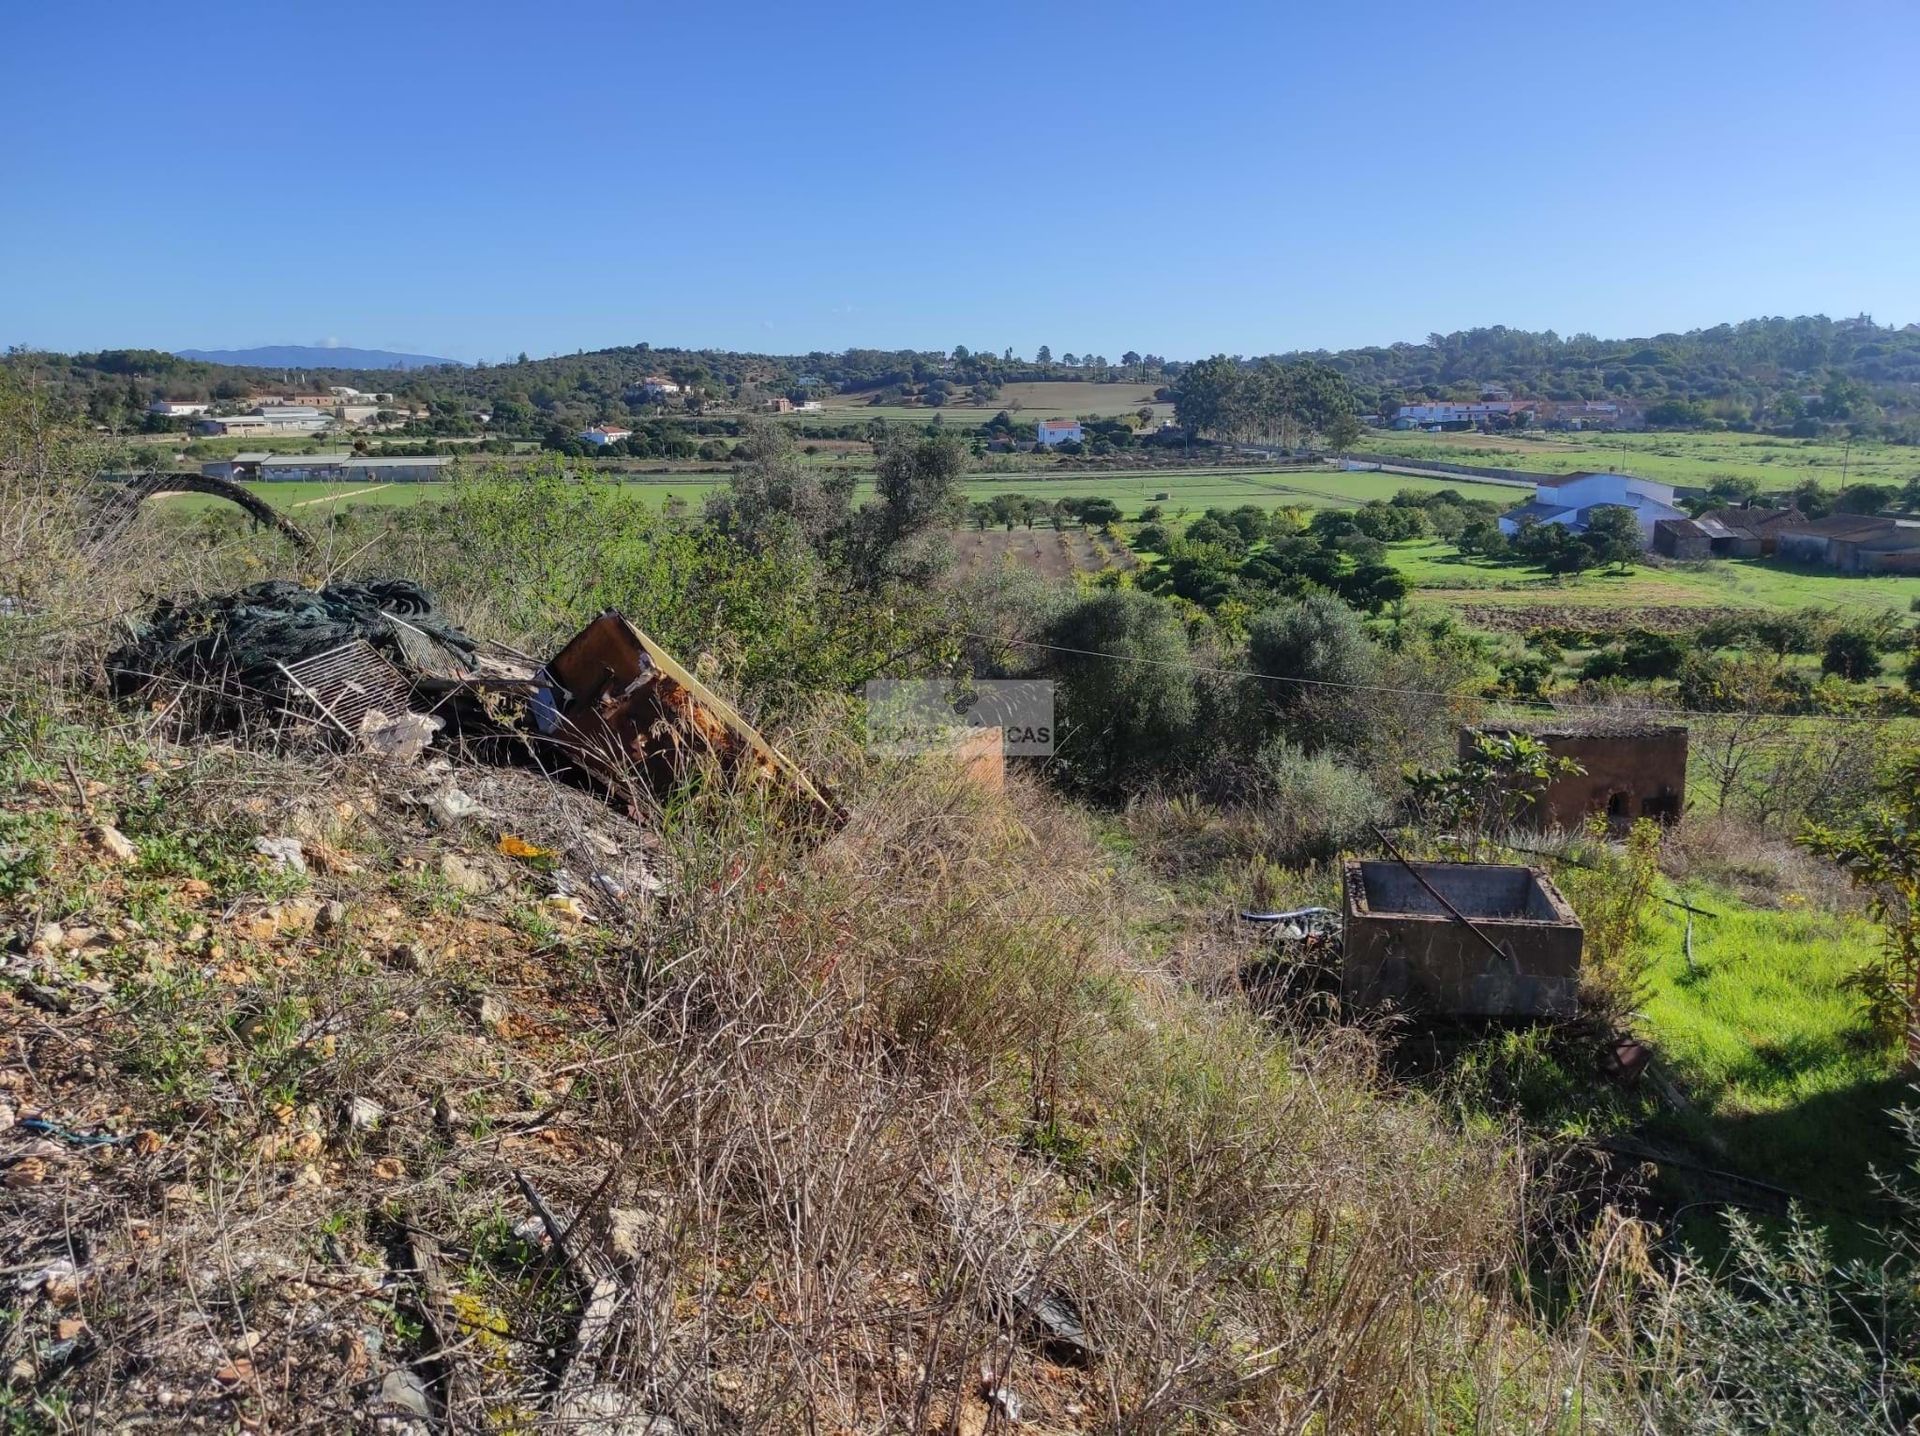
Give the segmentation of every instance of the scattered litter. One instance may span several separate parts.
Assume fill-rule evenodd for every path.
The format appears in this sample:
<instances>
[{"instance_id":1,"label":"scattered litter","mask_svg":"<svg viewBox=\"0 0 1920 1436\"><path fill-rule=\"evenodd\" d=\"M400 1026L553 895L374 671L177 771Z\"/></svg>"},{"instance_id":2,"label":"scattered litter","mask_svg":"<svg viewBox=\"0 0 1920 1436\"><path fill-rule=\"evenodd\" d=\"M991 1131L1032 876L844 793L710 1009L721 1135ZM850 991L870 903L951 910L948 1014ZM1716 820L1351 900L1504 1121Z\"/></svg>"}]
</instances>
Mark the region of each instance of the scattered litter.
<instances>
[{"instance_id":1,"label":"scattered litter","mask_svg":"<svg viewBox=\"0 0 1920 1436\"><path fill-rule=\"evenodd\" d=\"M435 734L445 727L444 721L434 716L409 711L393 718L377 709L369 709L358 725L358 739L362 746L378 756L401 762L413 762L430 744Z\"/></svg>"},{"instance_id":2,"label":"scattered litter","mask_svg":"<svg viewBox=\"0 0 1920 1436\"><path fill-rule=\"evenodd\" d=\"M1022 1402L1018 1395L1007 1386L984 1383L983 1393L988 1405L1010 1424L1019 1425L1022 1419Z\"/></svg>"},{"instance_id":3,"label":"scattered litter","mask_svg":"<svg viewBox=\"0 0 1920 1436\"><path fill-rule=\"evenodd\" d=\"M1339 913L1324 907L1308 907L1296 910L1277 912L1257 912L1244 910L1238 915L1242 921L1269 927L1274 937L1283 940L1297 941L1311 937L1327 937L1337 932L1339 925Z\"/></svg>"},{"instance_id":4,"label":"scattered litter","mask_svg":"<svg viewBox=\"0 0 1920 1436\"><path fill-rule=\"evenodd\" d=\"M139 628L133 641L114 651L107 659L108 674L117 692L134 694L161 677L184 682L208 702L202 721L232 721L243 703L283 703L299 691L286 668L337 651L357 638L400 669L462 667L471 663L479 644L439 617L427 592L409 581L391 579L329 585L316 591L285 581L267 581L227 594L178 603L163 599Z\"/></svg>"},{"instance_id":5,"label":"scattered litter","mask_svg":"<svg viewBox=\"0 0 1920 1436\"><path fill-rule=\"evenodd\" d=\"M427 801L427 805L435 818L444 826L452 826L465 818L482 814L486 811L473 797L456 787L449 786L434 793Z\"/></svg>"},{"instance_id":6,"label":"scattered litter","mask_svg":"<svg viewBox=\"0 0 1920 1436\"><path fill-rule=\"evenodd\" d=\"M22 1294L32 1294L53 1283L73 1280L77 1269L72 1258L62 1257L53 1260L46 1265L32 1270L17 1280L15 1289Z\"/></svg>"},{"instance_id":7,"label":"scattered litter","mask_svg":"<svg viewBox=\"0 0 1920 1436\"><path fill-rule=\"evenodd\" d=\"M1085 1329L1078 1307L1063 1293L1036 1288L1031 1284L1014 1293L1016 1306L1022 1318L1038 1337L1043 1350L1052 1358L1065 1364L1084 1364L1097 1354Z\"/></svg>"},{"instance_id":8,"label":"scattered litter","mask_svg":"<svg viewBox=\"0 0 1920 1436\"><path fill-rule=\"evenodd\" d=\"M547 775L565 775L631 804L640 785L661 793L682 780L695 762L710 759L782 784L836 819L837 812L806 775L689 670L616 611L601 613L546 663L465 634L436 613L431 595L408 580L375 579L310 590L281 580L185 602L162 601L106 663L114 691L133 696L165 681L177 688L176 718L204 729L231 727L242 721L302 721L393 760L416 761L442 731L490 764L524 764ZM475 812L451 789L428 802L444 822Z\"/></svg>"},{"instance_id":9,"label":"scattered litter","mask_svg":"<svg viewBox=\"0 0 1920 1436\"><path fill-rule=\"evenodd\" d=\"M518 859L533 860L549 857L550 852L511 834L503 834L498 841L498 851L506 856Z\"/></svg>"},{"instance_id":10,"label":"scattered litter","mask_svg":"<svg viewBox=\"0 0 1920 1436\"><path fill-rule=\"evenodd\" d=\"M34 1116L21 1119L17 1126L22 1130L58 1140L72 1146L85 1148L117 1145L130 1139L125 1136L102 1132L84 1133L67 1128L42 1117Z\"/></svg>"},{"instance_id":11,"label":"scattered litter","mask_svg":"<svg viewBox=\"0 0 1920 1436\"><path fill-rule=\"evenodd\" d=\"M255 852L267 858L275 868L305 874L308 868L301 842L297 838L282 836L264 836L255 839L253 846Z\"/></svg>"},{"instance_id":12,"label":"scattered litter","mask_svg":"<svg viewBox=\"0 0 1920 1436\"><path fill-rule=\"evenodd\" d=\"M360 738L368 731L368 718L377 714L386 723L386 714L407 712L412 692L406 677L364 639L356 638L336 648L301 661L278 665L290 688L312 711L304 712L302 703L288 700L289 713L322 720L347 738Z\"/></svg>"},{"instance_id":13,"label":"scattered litter","mask_svg":"<svg viewBox=\"0 0 1920 1436\"><path fill-rule=\"evenodd\" d=\"M541 675L563 698L552 729L555 741L584 769L619 788L637 774L658 792L678 782L695 757L712 756L727 764L747 763L764 779L783 781L831 816L834 809L794 763L777 750L735 710L622 615L610 610L595 618L547 664Z\"/></svg>"},{"instance_id":14,"label":"scattered litter","mask_svg":"<svg viewBox=\"0 0 1920 1436\"><path fill-rule=\"evenodd\" d=\"M549 911L577 923L585 923L588 919L588 914L580 899L570 894L553 894L544 899L543 906Z\"/></svg>"}]
</instances>

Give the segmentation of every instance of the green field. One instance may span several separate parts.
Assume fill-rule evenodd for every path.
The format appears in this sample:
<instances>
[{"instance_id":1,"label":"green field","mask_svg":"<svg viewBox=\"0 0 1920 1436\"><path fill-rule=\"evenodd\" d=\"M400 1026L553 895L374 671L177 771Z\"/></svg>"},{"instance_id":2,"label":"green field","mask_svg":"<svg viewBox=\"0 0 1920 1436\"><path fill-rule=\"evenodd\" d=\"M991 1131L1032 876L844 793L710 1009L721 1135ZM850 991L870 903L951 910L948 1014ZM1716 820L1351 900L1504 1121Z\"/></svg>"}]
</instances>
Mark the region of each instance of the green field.
<instances>
[{"instance_id":1,"label":"green field","mask_svg":"<svg viewBox=\"0 0 1920 1436\"><path fill-rule=\"evenodd\" d=\"M1437 491L1451 487L1468 497L1511 503L1517 490L1467 481L1438 481L1367 472L1346 473L1326 468L1284 471L1224 470L1082 472L1054 469L1026 473L969 475L962 486L967 499L984 499L1000 493L1021 492L1040 497L1099 495L1113 499L1130 516L1156 500L1170 515L1251 504L1264 508L1349 506L1390 497L1401 489ZM273 482L248 486L274 504L299 514L323 511L336 505L403 505L445 498L452 485L444 482L394 484L368 491L368 486L299 482ZM684 475L628 480L614 485L627 497L658 503L674 496L695 504L726 482L719 476ZM183 495L162 501L183 511L197 511L222 501L198 495Z\"/></svg>"},{"instance_id":2,"label":"green field","mask_svg":"<svg viewBox=\"0 0 1920 1436\"><path fill-rule=\"evenodd\" d=\"M1459 555L1450 544L1435 538L1393 545L1392 560L1427 599L1456 607L1525 610L1556 607L1586 612L1724 608L1791 609L1818 606L1906 611L1920 586L1912 577L1854 576L1757 560L1722 560L1709 563L1638 565L1625 574L1594 572L1557 578L1535 569ZM1075 472L1052 469L1027 473L969 475L961 487L969 502L1016 491L1041 499L1098 495L1113 499L1129 519L1156 503L1175 524L1214 507L1315 508L1357 505L1408 489L1433 492L1450 487L1470 498L1508 504L1518 491L1510 487L1327 468L1241 471L1214 468L1182 471ZM446 499L453 485L439 482L369 486L287 482L251 485L255 492L307 523L344 507L405 505ZM726 482L717 474L634 478L611 484L623 498L657 505L676 498L694 507ZM224 503L201 495L183 495L162 501L177 512L198 512ZM862 499L872 491L864 481L856 493Z\"/></svg>"},{"instance_id":3,"label":"green field","mask_svg":"<svg viewBox=\"0 0 1920 1436\"><path fill-rule=\"evenodd\" d=\"M950 427L974 427L1004 409L1021 421L1089 415L1111 417L1134 413L1143 406L1153 409L1155 422L1172 416L1173 405L1153 401L1156 384L1068 382L1015 383L1003 386L997 398L982 407L960 402L939 407L868 404L858 393L824 398L821 413L791 415L791 421L803 428L810 424L836 424L880 418L893 422L926 424L938 413Z\"/></svg>"},{"instance_id":4,"label":"green field","mask_svg":"<svg viewBox=\"0 0 1920 1436\"><path fill-rule=\"evenodd\" d=\"M1687 564L1637 565L1625 574L1597 571L1558 578L1536 569L1461 555L1446 541L1431 539L1392 545L1392 561L1426 596L1445 601L1492 605L1563 605L1575 608L1645 609L1654 607L1791 609L1815 606L1892 609L1903 614L1920 591L1920 582L1911 577L1850 575L1759 560L1721 560Z\"/></svg>"},{"instance_id":5,"label":"green field","mask_svg":"<svg viewBox=\"0 0 1920 1436\"><path fill-rule=\"evenodd\" d=\"M1417 432L1368 431L1356 445L1359 450L1483 467L1504 467L1550 473L1601 470L1621 471L1677 485L1704 487L1723 476L1752 478L1768 491L1789 490L1811 476L1827 488L1840 488L1843 470L1848 484L1867 481L1899 487L1920 472L1920 449L1866 441L1853 443L1850 454L1843 442L1775 438L1758 434L1620 433L1549 433L1538 435L1429 434Z\"/></svg>"}]
</instances>

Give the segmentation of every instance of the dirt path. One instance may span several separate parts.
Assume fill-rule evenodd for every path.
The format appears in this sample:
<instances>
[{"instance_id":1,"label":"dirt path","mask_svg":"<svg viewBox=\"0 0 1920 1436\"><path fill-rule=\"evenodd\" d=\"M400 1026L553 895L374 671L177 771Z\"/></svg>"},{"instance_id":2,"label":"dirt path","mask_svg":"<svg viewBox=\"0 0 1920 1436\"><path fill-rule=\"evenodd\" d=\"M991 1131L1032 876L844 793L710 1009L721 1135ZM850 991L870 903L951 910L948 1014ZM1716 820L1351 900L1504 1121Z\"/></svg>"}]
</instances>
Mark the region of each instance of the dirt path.
<instances>
[{"instance_id":1,"label":"dirt path","mask_svg":"<svg viewBox=\"0 0 1920 1436\"><path fill-rule=\"evenodd\" d=\"M392 485L390 484L379 484L340 494L330 494L298 502L289 506L290 509L299 509L311 506L335 502L376 492Z\"/></svg>"}]
</instances>

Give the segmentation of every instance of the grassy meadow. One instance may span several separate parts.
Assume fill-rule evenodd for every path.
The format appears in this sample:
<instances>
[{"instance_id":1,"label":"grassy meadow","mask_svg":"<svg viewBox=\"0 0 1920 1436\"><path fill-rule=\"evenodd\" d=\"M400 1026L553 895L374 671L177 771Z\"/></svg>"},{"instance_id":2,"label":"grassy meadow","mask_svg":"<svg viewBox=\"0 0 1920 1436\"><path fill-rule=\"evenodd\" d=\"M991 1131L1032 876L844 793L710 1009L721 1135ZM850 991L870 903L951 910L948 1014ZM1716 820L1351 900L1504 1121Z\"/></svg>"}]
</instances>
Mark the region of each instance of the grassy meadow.
<instances>
[{"instance_id":1,"label":"grassy meadow","mask_svg":"<svg viewBox=\"0 0 1920 1436\"><path fill-rule=\"evenodd\" d=\"M1724 608L1793 609L1816 606L1907 611L1910 601L1920 594L1920 582L1909 576L1848 575L1765 560L1720 560L1687 564L1637 565L1624 574L1598 570L1570 576L1552 576L1538 569L1459 554L1449 542L1429 538L1391 546L1392 561L1429 600L1446 603L1524 607L1550 605L1576 609Z\"/></svg>"},{"instance_id":2,"label":"grassy meadow","mask_svg":"<svg viewBox=\"0 0 1920 1436\"><path fill-rule=\"evenodd\" d=\"M1663 906L1646 941L1654 962L1643 1015L1661 1060L1688 1096L1689 1109L1663 1114L1655 1131L1682 1141L1707 1164L1726 1167L1849 1211L1871 1199L1870 1169L1892 1172L1901 1162L1900 1144L1887 1111L1914 1098L1910 1082L1899 1077L1896 1047L1875 1041L1862 1027L1858 997L1843 980L1876 957L1881 929L1864 918L1819 910L1806 894L1782 893L1778 910L1747 907L1723 891L1691 894L1695 903L1717 915L1694 920L1692 964L1685 955L1684 914Z\"/></svg>"},{"instance_id":3,"label":"grassy meadow","mask_svg":"<svg viewBox=\"0 0 1920 1436\"><path fill-rule=\"evenodd\" d=\"M1134 413L1142 407L1152 408L1156 421L1172 417L1173 405L1154 401L1155 383L1039 382L1005 384L996 400L982 407L963 402L935 408L925 406L871 405L859 393L826 397L819 413L793 415L791 421L804 428L809 421L841 424L853 419L885 418L889 420L925 424L936 413L948 414L948 424L978 424L1002 409L1019 418L1033 420L1090 415L1109 417Z\"/></svg>"},{"instance_id":4,"label":"grassy meadow","mask_svg":"<svg viewBox=\"0 0 1920 1436\"><path fill-rule=\"evenodd\" d=\"M1410 488L1436 492L1450 487L1469 497L1511 503L1517 490L1495 485L1421 479L1378 473L1345 473L1330 469L1145 471L1090 472L1052 469L1026 473L971 474L962 488L969 501L1012 491L1052 498L1095 494L1113 499L1129 517L1156 501L1172 517L1184 511L1196 516L1208 508L1242 506L1312 508L1354 506ZM367 485L289 482L254 483L248 487L280 508L308 511L338 504L406 505L446 498L451 482L404 483L371 489ZM724 471L709 475L676 475L627 479L614 484L624 497L657 504L676 498L695 504L726 483ZM201 495L182 495L162 501L187 513L223 502ZM864 482L857 493L863 498L872 491Z\"/></svg>"},{"instance_id":5,"label":"grassy meadow","mask_svg":"<svg viewBox=\"0 0 1920 1436\"><path fill-rule=\"evenodd\" d=\"M1704 487L1719 476L1753 478L1764 491L1785 491L1812 477L1827 488L1839 489L1844 472L1847 483L1872 482L1898 487L1920 472L1920 449L1868 441L1856 442L1851 446L1825 439L1790 439L1757 434L1650 432L1504 434L1399 432L1379 430L1366 432L1356 448L1426 460L1554 473L1600 470L1622 471L1671 484Z\"/></svg>"}]
</instances>

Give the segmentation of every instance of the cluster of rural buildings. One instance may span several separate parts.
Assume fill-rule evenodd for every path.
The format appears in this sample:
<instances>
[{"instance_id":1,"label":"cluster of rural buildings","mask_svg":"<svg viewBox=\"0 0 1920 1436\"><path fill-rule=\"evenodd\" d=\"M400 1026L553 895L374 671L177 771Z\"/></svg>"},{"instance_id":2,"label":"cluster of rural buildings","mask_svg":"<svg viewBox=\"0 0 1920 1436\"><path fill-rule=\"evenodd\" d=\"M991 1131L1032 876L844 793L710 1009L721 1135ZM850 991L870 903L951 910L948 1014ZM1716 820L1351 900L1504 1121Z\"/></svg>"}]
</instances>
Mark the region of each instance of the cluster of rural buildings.
<instances>
[{"instance_id":1,"label":"cluster of rural buildings","mask_svg":"<svg viewBox=\"0 0 1920 1436\"><path fill-rule=\"evenodd\" d=\"M149 406L149 412L164 418L192 418L196 433L204 436L289 435L314 434L333 428L376 428L382 412L393 414L391 393L368 393L346 386L335 386L325 393L257 394L249 397L245 411L214 415L211 402L156 399ZM412 416L410 412L393 415L396 421Z\"/></svg>"},{"instance_id":2,"label":"cluster of rural buildings","mask_svg":"<svg viewBox=\"0 0 1920 1436\"><path fill-rule=\"evenodd\" d=\"M1675 559L1778 557L1787 561L1828 567L1850 574L1920 574L1920 520L1877 515L1838 514L1809 520L1796 508L1721 507L1693 515L1677 503L1673 485L1619 473L1588 472L1536 478L1533 498L1499 518L1500 532L1511 536L1530 523L1555 523L1577 533L1585 528L1595 507L1623 507L1632 512L1641 529L1644 548Z\"/></svg>"},{"instance_id":3,"label":"cluster of rural buildings","mask_svg":"<svg viewBox=\"0 0 1920 1436\"><path fill-rule=\"evenodd\" d=\"M346 452L294 455L249 452L200 466L205 476L238 481L296 481L374 484L429 481L445 477L444 469L450 461L447 456L371 456Z\"/></svg>"},{"instance_id":4,"label":"cluster of rural buildings","mask_svg":"<svg viewBox=\"0 0 1920 1436\"><path fill-rule=\"evenodd\" d=\"M1506 390L1489 389L1477 401L1437 401L1399 405L1388 425L1393 429L1437 431L1471 429L1526 419L1543 427L1578 429L1631 429L1645 426L1641 411L1615 401L1595 400L1563 401L1539 400L1514 400Z\"/></svg>"}]
</instances>

